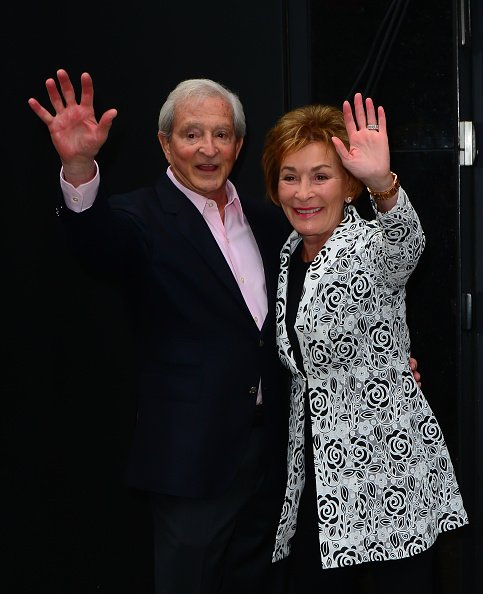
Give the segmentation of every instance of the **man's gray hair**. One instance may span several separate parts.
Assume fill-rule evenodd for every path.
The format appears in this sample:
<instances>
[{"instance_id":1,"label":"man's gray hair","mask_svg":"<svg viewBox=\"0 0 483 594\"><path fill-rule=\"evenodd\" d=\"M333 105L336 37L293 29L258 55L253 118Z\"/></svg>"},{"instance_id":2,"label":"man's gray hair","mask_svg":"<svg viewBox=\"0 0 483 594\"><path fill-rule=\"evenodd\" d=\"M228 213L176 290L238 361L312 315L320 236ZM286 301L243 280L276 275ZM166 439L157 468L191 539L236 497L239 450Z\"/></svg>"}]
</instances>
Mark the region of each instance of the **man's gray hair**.
<instances>
[{"instance_id":1,"label":"man's gray hair","mask_svg":"<svg viewBox=\"0 0 483 594\"><path fill-rule=\"evenodd\" d=\"M186 100L191 98L202 99L209 97L220 97L229 103L232 107L234 128L236 139L243 138L246 132L246 122L243 107L240 100L237 95L222 85L210 79L189 79L179 83L170 93L167 98L160 111L158 123L158 128L159 132L168 138L171 138L173 128L174 114L176 106Z\"/></svg>"}]
</instances>

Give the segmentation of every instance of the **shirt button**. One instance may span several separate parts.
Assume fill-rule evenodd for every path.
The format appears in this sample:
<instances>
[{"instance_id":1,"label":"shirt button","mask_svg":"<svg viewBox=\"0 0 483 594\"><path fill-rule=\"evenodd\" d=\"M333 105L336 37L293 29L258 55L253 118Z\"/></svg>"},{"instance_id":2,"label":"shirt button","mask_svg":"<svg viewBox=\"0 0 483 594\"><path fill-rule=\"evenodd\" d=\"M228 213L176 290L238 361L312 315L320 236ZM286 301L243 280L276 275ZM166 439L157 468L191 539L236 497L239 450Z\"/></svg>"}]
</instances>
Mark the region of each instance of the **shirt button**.
<instances>
[{"instance_id":1,"label":"shirt button","mask_svg":"<svg viewBox=\"0 0 483 594\"><path fill-rule=\"evenodd\" d=\"M245 281L244 277L240 277L240 282L242 283L246 282Z\"/></svg>"},{"instance_id":2,"label":"shirt button","mask_svg":"<svg viewBox=\"0 0 483 594\"><path fill-rule=\"evenodd\" d=\"M72 198L73 202L79 202L79 197L77 196L75 196Z\"/></svg>"}]
</instances>

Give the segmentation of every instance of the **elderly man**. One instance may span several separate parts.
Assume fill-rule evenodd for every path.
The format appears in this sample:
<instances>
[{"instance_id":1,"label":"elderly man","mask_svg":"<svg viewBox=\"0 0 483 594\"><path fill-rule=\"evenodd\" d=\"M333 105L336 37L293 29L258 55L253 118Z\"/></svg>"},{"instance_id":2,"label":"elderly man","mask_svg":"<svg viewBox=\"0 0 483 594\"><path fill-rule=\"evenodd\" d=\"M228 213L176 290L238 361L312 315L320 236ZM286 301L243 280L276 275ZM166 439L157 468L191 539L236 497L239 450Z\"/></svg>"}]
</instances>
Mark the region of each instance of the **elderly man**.
<instances>
[{"instance_id":1,"label":"elderly man","mask_svg":"<svg viewBox=\"0 0 483 594\"><path fill-rule=\"evenodd\" d=\"M169 95L160 112L158 137L169 166L154 186L107 198L95 158L106 140L117 110L109 109L97 122L93 106L93 84L89 73L81 74L82 94L79 103L66 70L57 71L57 82L51 77L46 86L55 116L32 98L28 104L48 128L62 163L59 213L75 252L96 271L118 279L130 301L138 338L140 369L137 422L127 469L127 485L151 493L155 533L155 578L157 594L254 594L281 591L272 581L271 555L284 487L287 391L275 348L274 311L279 249L288 232L282 219L276 228L276 209L259 199L253 204L242 201L228 178L242 146L245 133L245 116L238 97L220 84L207 79L184 80Z\"/></svg>"}]
</instances>

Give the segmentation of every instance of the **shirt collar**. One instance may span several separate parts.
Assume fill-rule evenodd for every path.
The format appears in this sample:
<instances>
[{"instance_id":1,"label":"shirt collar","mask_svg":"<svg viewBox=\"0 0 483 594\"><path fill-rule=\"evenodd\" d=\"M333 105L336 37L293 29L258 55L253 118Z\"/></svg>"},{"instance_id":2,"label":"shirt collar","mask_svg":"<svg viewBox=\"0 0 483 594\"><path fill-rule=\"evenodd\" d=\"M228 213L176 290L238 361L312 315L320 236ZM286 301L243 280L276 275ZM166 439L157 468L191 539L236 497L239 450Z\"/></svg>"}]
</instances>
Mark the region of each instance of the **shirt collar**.
<instances>
[{"instance_id":1,"label":"shirt collar","mask_svg":"<svg viewBox=\"0 0 483 594\"><path fill-rule=\"evenodd\" d=\"M171 170L171 166L169 166L166 172L169 178L176 187L191 201L202 215L209 199L187 188L178 181ZM235 187L231 181L227 179L226 184L227 203L225 210L233 203L238 212L242 212L241 204Z\"/></svg>"}]
</instances>

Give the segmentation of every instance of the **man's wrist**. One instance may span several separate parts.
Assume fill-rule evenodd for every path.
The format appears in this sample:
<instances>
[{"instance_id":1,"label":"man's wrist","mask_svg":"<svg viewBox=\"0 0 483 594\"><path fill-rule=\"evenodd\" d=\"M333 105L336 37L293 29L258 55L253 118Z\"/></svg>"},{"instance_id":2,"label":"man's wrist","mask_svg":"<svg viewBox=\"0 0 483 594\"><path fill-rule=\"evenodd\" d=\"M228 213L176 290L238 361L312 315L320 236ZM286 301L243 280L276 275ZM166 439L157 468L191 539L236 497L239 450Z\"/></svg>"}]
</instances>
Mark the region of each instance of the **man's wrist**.
<instances>
[{"instance_id":1,"label":"man's wrist","mask_svg":"<svg viewBox=\"0 0 483 594\"><path fill-rule=\"evenodd\" d=\"M64 180L76 188L85 183L92 181L97 174L97 167L96 162L93 160L87 163L71 164L63 163L61 173Z\"/></svg>"}]
</instances>

